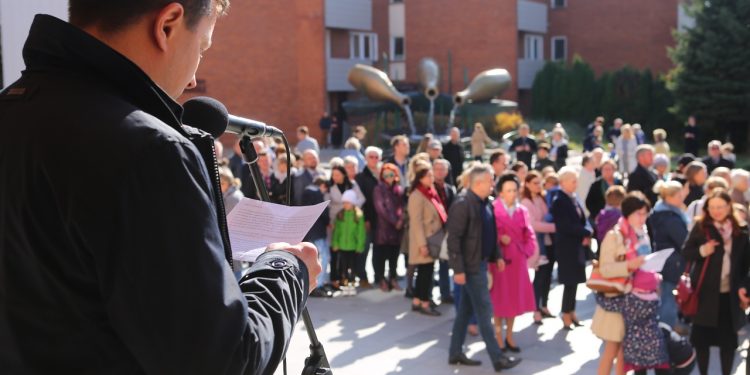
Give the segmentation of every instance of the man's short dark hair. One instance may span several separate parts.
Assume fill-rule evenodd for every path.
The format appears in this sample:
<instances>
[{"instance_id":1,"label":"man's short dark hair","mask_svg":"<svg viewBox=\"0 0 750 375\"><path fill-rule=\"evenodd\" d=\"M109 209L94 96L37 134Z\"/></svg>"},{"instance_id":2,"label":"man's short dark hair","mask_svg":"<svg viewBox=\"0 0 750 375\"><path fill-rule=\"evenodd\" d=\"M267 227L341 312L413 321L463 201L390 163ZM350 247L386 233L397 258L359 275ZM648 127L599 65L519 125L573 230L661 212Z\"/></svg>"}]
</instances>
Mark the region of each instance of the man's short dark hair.
<instances>
[{"instance_id":1,"label":"man's short dark hair","mask_svg":"<svg viewBox=\"0 0 750 375\"><path fill-rule=\"evenodd\" d=\"M173 2L179 3L184 7L188 28L193 29L203 17L210 15L213 11L217 11L223 14L229 8L229 0L105 0L69 0L69 14L70 22L78 27L97 26L103 30L109 32L118 31L124 27L135 22L140 17L150 12L160 9Z\"/></svg>"},{"instance_id":2,"label":"man's short dark hair","mask_svg":"<svg viewBox=\"0 0 750 375\"><path fill-rule=\"evenodd\" d=\"M490 156L489 162L491 166L493 164L502 156L506 156L508 154L503 150L500 150L493 152Z\"/></svg>"}]
</instances>

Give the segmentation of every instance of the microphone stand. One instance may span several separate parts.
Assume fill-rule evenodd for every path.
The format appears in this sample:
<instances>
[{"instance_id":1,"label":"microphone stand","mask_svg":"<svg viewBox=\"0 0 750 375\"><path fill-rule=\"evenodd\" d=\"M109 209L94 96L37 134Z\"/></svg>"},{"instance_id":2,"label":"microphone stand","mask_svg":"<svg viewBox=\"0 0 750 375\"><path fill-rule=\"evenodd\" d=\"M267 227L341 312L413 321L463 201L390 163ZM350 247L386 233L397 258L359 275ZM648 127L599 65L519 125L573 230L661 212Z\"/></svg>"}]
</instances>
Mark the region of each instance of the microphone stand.
<instances>
[{"instance_id":1,"label":"microphone stand","mask_svg":"<svg viewBox=\"0 0 750 375\"><path fill-rule=\"evenodd\" d=\"M323 346L318 339L316 334L315 329L307 308L306 306L302 314L303 321L310 341L310 356L306 358L302 375L333 375L332 371ZM252 180L256 189L259 200L269 202L270 198L259 167L257 163L258 157L249 135L241 134L240 146L250 170ZM286 136L281 136L286 149L288 163L286 183L286 205L291 205L291 151ZM284 372L286 375L286 357L284 360Z\"/></svg>"}]
</instances>

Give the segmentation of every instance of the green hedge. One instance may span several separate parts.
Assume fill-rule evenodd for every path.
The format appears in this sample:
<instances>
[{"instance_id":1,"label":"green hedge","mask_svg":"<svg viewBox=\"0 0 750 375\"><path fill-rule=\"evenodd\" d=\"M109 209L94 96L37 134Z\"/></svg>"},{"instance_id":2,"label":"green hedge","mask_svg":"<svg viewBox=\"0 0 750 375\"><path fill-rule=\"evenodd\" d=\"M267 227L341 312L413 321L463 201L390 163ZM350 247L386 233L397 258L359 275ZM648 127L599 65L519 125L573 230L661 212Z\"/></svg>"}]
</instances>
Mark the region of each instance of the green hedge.
<instances>
[{"instance_id":1,"label":"green hedge","mask_svg":"<svg viewBox=\"0 0 750 375\"><path fill-rule=\"evenodd\" d=\"M597 78L591 66L576 55L571 64L556 62L549 62L537 73L532 89L532 118L563 122L572 121L586 125L599 115L603 115L607 120L606 126L610 126L612 119L619 117L628 123L640 123L649 136L652 129L663 128L673 135L681 131L681 124L675 116L668 111L674 102L671 92L667 90L663 79L653 76L649 70L642 71L626 66L619 70L605 73Z\"/></svg>"}]
</instances>

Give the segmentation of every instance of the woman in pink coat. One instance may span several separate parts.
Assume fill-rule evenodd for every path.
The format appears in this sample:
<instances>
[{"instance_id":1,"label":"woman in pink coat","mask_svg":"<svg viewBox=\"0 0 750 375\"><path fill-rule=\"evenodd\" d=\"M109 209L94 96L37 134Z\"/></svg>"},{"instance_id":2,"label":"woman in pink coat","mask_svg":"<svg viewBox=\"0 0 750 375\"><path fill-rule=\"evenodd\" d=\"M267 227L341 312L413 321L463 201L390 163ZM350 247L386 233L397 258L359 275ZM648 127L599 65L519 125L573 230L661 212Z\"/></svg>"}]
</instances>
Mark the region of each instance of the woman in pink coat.
<instances>
[{"instance_id":1,"label":"woman in pink coat","mask_svg":"<svg viewBox=\"0 0 750 375\"><path fill-rule=\"evenodd\" d=\"M530 257L534 256L537 249L536 235L531 225L527 209L518 203L517 198L520 184L518 178L514 173L501 175L496 186L498 193L498 199L494 203L494 210L498 237L505 262L505 269L501 273L494 264L489 266L493 281L490 291L490 295L493 305L498 342L501 348L514 352L520 352L513 339L513 326L515 317L524 313L535 311L536 307L532 285L529 278L527 261ZM505 338L503 338L503 320L506 324Z\"/></svg>"}]
</instances>

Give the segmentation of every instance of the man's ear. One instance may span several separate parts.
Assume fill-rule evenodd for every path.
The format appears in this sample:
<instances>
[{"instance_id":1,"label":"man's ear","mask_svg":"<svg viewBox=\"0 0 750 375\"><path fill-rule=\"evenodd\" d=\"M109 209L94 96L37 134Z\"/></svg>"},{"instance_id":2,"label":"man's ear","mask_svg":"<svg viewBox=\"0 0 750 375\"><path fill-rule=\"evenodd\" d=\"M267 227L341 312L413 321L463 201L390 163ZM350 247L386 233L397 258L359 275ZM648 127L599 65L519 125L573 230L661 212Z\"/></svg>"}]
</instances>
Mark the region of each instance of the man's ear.
<instances>
[{"instance_id":1,"label":"man's ear","mask_svg":"<svg viewBox=\"0 0 750 375\"><path fill-rule=\"evenodd\" d=\"M166 52L172 39L181 26L185 23L185 15L183 6L180 3L172 2L160 10L157 14L154 24L153 36L159 49Z\"/></svg>"}]
</instances>

